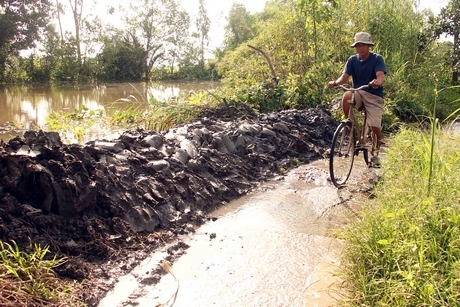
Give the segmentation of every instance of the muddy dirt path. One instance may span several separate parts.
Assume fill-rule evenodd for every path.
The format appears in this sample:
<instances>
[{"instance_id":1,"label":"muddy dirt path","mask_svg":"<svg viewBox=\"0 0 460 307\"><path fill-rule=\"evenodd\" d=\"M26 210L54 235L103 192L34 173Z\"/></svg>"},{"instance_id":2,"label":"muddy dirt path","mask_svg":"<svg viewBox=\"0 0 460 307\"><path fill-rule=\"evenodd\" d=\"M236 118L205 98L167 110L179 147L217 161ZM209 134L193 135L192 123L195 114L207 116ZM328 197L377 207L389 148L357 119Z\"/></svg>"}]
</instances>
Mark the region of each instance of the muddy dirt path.
<instances>
[{"instance_id":1,"label":"muddy dirt path","mask_svg":"<svg viewBox=\"0 0 460 307\"><path fill-rule=\"evenodd\" d=\"M358 160L348 187L338 191L328 180L328 160L319 160L309 164L298 167L259 186L249 194L231 202L211 213L213 219L196 229L196 233L179 237L177 241L153 253L128 274L120 278L113 289L100 303L98 307L127 306L223 307L252 306L326 307L336 305L343 295L339 279L336 275L340 261L341 241L336 238L336 232L359 215L361 201L357 198L366 197L366 191L370 191L379 175L379 170L368 168ZM183 247L178 249L182 255L171 265L171 271L154 284L148 282L155 274L155 269L168 255L168 250L179 245Z\"/></svg>"}]
</instances>

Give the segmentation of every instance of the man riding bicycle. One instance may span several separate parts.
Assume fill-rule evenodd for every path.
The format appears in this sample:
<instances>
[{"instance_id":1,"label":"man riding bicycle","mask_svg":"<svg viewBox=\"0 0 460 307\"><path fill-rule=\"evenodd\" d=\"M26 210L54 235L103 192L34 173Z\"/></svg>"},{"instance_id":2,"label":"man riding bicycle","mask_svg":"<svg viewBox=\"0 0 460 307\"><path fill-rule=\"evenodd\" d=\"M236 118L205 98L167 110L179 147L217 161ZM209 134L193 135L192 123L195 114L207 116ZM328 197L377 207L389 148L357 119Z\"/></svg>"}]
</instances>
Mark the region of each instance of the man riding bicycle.
<instances>
[{"instance_id":1,"label":"man riding bicycle","mask_svg":"<svg viewBox=\"0 0 460 307\"><path fill-rule=\"evenodd\" d=\"M341 85L347 83L350 76L352 77L353 85L351 85L355 88L368 84L371 86L355 93L355 107L359 109L363 104L366 110L368 123L372 130L374 140L371 152L372 157L371 162L374 166L379 166L378 153L380 147L382 135L381 131L384 102L383 84L386 72L386 66L383 57L379 54L370 51L370 47L375 45L372 40L370 34L365 32L357 32L354 38L354 43L350 46L355 48L356 54L351 56L347 61L342 74L337 80L328 82L328 87L332 88L337 84ZM352 93L348 91L343 94L342 101L342 110L347 117L350 105L346 102L350 100Z\"/></svg>"}]
</instances>

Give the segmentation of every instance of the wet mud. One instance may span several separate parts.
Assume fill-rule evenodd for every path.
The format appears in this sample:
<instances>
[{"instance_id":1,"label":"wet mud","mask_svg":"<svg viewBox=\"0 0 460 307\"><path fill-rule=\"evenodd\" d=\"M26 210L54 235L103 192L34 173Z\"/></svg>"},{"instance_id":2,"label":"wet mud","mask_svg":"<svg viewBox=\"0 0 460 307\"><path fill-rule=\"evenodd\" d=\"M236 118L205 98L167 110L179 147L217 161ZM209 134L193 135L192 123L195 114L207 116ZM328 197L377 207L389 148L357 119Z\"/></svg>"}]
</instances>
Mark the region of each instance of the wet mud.
<instances>
[{"instance_id":1,"label":"wet mud","mask_svg":"<svg viewBox=\"0 0 460 307\"><path fill-rule=\"evenodd\" d=\"M140 263L150 253L183 234L193 233L196 227L213 218L208 213L253 190L259 183L284 173L289 169L324 157L337 124L328 111L321 107L305 110L290 110L256 115L243 105L232 105L204 111L196 121L178 126L162 133L138 129L125 132L117 139L91 141L84 145L63 145L58 133L31 130L0 145L0 239L5 242L15 241L25 251L31 242L49 246L51 256L67 257L67 261L56 270L60 277L86 281L82 298L91 306L96 306L100 300L113 286L113 276L122 275ZM168 250L167 260L173 262L187 250L187 243L179 241ZM156 283L165 272L159 266L150 277L149 283Z\"/></svg>"}]
</instances>

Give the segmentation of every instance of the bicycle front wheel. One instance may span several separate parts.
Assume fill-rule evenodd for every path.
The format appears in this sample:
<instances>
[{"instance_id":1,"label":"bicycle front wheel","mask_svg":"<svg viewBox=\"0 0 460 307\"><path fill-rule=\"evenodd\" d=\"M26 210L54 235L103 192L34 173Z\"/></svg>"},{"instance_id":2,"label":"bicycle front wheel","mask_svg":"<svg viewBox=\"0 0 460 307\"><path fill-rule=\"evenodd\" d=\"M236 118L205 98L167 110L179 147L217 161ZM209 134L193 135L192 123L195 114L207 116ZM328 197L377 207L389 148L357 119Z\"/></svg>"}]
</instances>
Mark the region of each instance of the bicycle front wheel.
<instances>
[{"instance_id":1,"label":"bicycle front wheel","mask_svg":"<svg viewBox=\"0 0 460 307\"><path fill-rule=\"evenodd\" d=\"M339 187L346 183L350 175L352 169L355 153L355 136L353 132L351 123L344 122L339 125L334 134L331 146L330 159L329 163L330 175L331 180L336 187Z\"/></svg>"}]
</instances>

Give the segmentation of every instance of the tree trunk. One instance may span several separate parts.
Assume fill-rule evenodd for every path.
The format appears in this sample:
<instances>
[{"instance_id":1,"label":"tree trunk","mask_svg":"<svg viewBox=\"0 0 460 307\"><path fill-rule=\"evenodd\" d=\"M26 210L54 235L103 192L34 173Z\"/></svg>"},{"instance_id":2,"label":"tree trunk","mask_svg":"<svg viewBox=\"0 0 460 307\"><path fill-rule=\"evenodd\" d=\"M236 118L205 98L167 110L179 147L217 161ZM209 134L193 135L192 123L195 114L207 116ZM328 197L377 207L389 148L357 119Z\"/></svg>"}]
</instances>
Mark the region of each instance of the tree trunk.
<instances>
[{"instance_id":1,"label":"tree trunk","mask_svg":"<svg viewBox=\"0 0 460 307\"><path fill-rule=\"evenodd\" d=\"M459 42L459 34L457 33L454 34L453 50L452 69L452 85L457 85L458 83L458 75L459 57L459 53L460 49Z\"/></svg>"},{"instance_id":2,"label":"tree trunk","mask_svg":"<svg viewBox=\"0 0 460 307\"><path fill-rule=\"evenodd\" d=\"M78 4L79 4L77 0L74 0L74 4L72 6L72 0L69 0L71 7L74 19L75 29L76 46L77 52L77 59L78 63L77 63L80 68L81 64L81 59L80 38L80 33L81 15L81 11L83 7L83 0L81 0L80 5L80 14L78 11Z\"/></svg>"},{"instance_id":3,"label":"tree trunk","mask_svg":"<svg viewBox=\"0 0 460 307\"><path fill-rule=\"evenodd\" d=\"M59 1L60 0L56 0L57 12L58 21L59 25L60 34L61 38L60 42L62 48L62 46L64 42L64 38L62 26L61 19L60 11L61 9L61 5Z\"/></svg>"}]
</instances>

